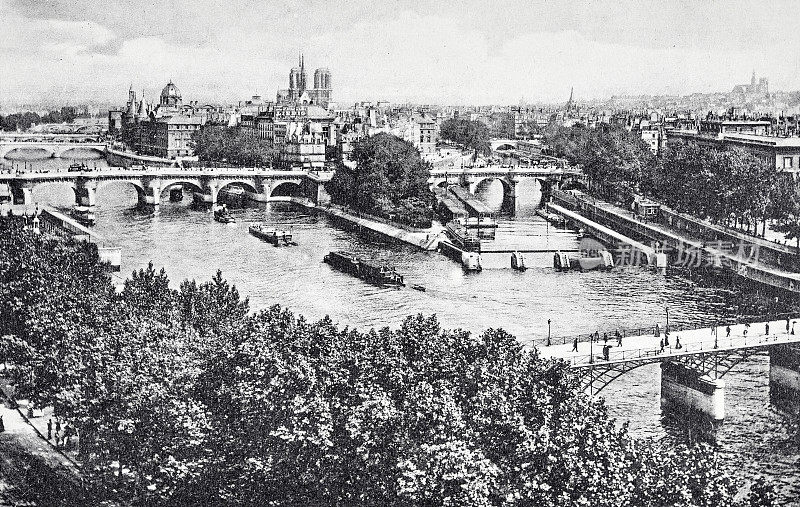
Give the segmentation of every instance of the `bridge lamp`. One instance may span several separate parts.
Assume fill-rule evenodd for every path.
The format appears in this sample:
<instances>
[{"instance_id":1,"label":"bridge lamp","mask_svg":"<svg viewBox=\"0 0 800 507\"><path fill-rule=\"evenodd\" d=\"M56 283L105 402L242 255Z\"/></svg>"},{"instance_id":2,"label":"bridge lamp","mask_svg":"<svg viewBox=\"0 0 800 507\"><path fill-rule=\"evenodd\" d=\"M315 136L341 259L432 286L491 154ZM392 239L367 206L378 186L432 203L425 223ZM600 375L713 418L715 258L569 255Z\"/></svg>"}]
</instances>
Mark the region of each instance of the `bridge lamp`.
<instances>
[{"instance_id":1,"label":"bridge lamp","mask_svg":"<svg viewBox=\"0 0 800 507\"><path fill-rule=\"evenodd\" d=\"M666 317L666 321L665 334L668 334L669 332L669 312L668 307L665 306Z\"/></svg>"},{"instance_id":2,"label":"bridge lamp","mask_svg":"<svg viewBox=\"0 0 800 507\"><path fill-rule=\"evenodd\" d=\"M548 319L547 324L548 322L548 329L547 342L547 346L550 346L551 344L551 319Z\"/></svg>"}]
</instances>

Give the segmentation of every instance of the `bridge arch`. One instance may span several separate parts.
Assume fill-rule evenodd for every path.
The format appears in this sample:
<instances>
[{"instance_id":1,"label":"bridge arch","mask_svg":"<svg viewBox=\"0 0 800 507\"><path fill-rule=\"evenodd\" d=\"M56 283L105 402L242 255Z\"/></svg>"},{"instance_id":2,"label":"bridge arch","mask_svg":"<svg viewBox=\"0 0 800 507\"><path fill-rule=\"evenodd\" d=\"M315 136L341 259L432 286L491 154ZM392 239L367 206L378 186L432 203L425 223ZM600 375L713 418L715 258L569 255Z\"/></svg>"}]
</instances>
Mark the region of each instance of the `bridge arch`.
<instances>
[{"instance_id":1,"label":"bridge arch","mask_svg":"<svg viewBox=\"0 0 800 507\"><path fill-rule=\"evenodd\" d=\"M503 150L515 150L518 145L518 141L510 139L495 139L490 141L490 146L492 151Z\"/></svg>"},{"instance_id":2,"label":"bridge arch","mask_svg":"<svg viewBox=\"0 0 800 507\"><path fill-rule=\"evenodd\" d=\"M224 189L226 189L234 185L236 185L242 188L247 192L253 194L257 194L258 192L253 183L242 180L224 180L219 182L217 189L217 196Z\"/></svg>"},{"instance_id":3,"label":"bridge arch","mask_svg":"<svg viewBox=\"0 0 800 507\"><path fill-rule=\"evenodd\" d=\"M70 158L66 154L72 151L80 150L85 151L92 151L101 155L105 153L105 149L101 146L91 145L83 145L77 144L75 145L67 146L63 148L53 150L53 157L63 157Z\"/></svg>"},{"instance_id":4,"label":"bridge arch","mask_svg":"<svg viewBox=\"0 0 800 507\"><path fill-rule=\"evenodd\" d=\"M753 356L763 353L768 347L765 346L740 349L728 349L690 354L644 358L636 361L599 361L593 366L588 366L578 370L577 377L582 390L591 394L597 394L615 380L624 374L643 366L660 363L666 360L681 364L713 378L721 378L733 369L738 364Z\"/></svg>"},{"instance_id":5,"label":"bridge arch","mask_svg":"<svg viewBox=\"0 0 800 507\"><path fill-rule=\"evenodd\" d=\"M76 199L75 184L71 181L43 181L35 184L32 188L33 202L41 204L48 204L52 206L70 206L74 204ZM21 189L17 189L12 185L12 191L17 199L21 198L20 193Z\"/></svg>"},{"instance_id":6,"label":"bridge arch","mask_svg":"<svg viewBox=\"0 0 800 507\"><path fill-rule=\"evenodd\" d=\"M168 193L171 188L179 185L185 188L187 188L194 192L202 194L204 191L202 184L198 181L196 181L189 179L177 179L173 180L167 180L162 182L160 186L160 192L162 197Z\"/></svg>"},{"instance_id":7,"label":"bridge arch","mask_svg":"<svg viewBox=\"0 0 800 507\"><path fill-rule=\"evenodd\" d=\"M292 181L285 181L280 183L272 188L270 193L270 197L302 197L302 188L300 183Z\"/></svg>"},{"instance_id":8,"label":"bridge arch","mask_svg":"<svg viewBox=\"0 0 800 507\"><path fill-rule=\"evenodd\" d=\"M129 179L115 179L113 180L102 180L98 182L96 191L99 195L102 190L106 189L110 186L115 186L121 184L124 186L132 186L136 193L137 203L141 203L145 201L146 192L145 188L142 186L140 181Z\"/></svg>"},{"instance_id":9,"label":"bridge arch","mask_svg":"<svg viewBox=\"0 0 800 507\"><path fill-rule=\"evenodd\" d=\"M492 200L487 200L486 192L488 192L494 181L499 181L502 185L502 194L499 207L503 208L506 204L512 193L511 185L506 179L500 176L486 176L478 179L470 185L470 189L471 193L480 199L490 207L497 207L497 203Z\"/></svg>"},{"instance_id":10,"label":"bridge arch","mask_svg":"<svg viewBox=\"0 0 800 507\"><path fill-rule=\"evenodd\" d=\"M25 152L31 153L32 152L37 152L41 154L41 156L35 158L40 159L52 158L55 153L50 147L40 146L10 145L12 146L4 146L0 147L0 154L5 158L15 158L11 155L17 156Z\"/></svg>"}]
</instances>

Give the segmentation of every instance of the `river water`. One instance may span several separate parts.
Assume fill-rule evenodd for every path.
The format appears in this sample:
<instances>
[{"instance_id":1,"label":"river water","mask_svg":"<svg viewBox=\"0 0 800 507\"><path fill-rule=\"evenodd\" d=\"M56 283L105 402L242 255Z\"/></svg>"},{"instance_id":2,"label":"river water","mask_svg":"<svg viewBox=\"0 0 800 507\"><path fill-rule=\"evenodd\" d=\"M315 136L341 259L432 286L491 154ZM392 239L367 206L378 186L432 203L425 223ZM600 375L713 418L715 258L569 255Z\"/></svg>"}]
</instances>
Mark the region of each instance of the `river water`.
<instances>
[{"instance_id":1,"label":"river water","mask_svg":"<svg viewBox=\"0 0 800 507\"><path fill-rule=\"evenodd\" d=\"M313 320L329 315L338 323L365 330L371 327L397 326L406 315L435 313L444 327L465 329L478 333L487 328L504 328L525 343L547 337L549 318L553 336L654 325L665 320L666 307L673 323L708 323L735 313L744 299L750 304L758 298L742 298L742 288L725 286L717 282L698 282L633 266L608 273L554 272L551 252L524 254L529 269L523 273L510 269L510 254L485 254L482 273L468 274L457 264L437 253L420 252L407 246L382 243L332 226L327 219L277 203L233 210L238 223L225 225L213 221L210 212L192 209L188 195L182 203L169 203L165 195L159 212L151 215L135 209L136 192L126 183L104 183L98 188L97 231L123 250L122 277L152 261L156 267L165 267L174 285L187 278L207 281L218 268L258 310L277 303ZM785 505L800 499L800 449L795 408L769 401L768 356L758 356L738 365L726 377L726 419L716 433L715 443L726 469L746 480L762 474L775 481ZM603 392L610 412L620 423L628 421L632 434L681 442L693 433L691 425L661 413L658 366L652 365L632 371L609 385ZM533 250L578 249L575 231L554 228L531 212L538 198L536 188L522 189L517 217L501 219L493 248ZM396 266L408 284L422 284L427 291L375 287L335 270L321 261L330 250L346 250ZM291 229L299 247L276 248L247 234L248 223L261 221ZM33 194L37 201L69 210L74 200L71 189L62 183L37 186ZM20 162L36 170L65 170L69 160L49 159ZM500 205L503 189L489 187L482 197L491 205ZM90 167L107 165L89 152L82 155Z\"/></svg>"}]
</instances>

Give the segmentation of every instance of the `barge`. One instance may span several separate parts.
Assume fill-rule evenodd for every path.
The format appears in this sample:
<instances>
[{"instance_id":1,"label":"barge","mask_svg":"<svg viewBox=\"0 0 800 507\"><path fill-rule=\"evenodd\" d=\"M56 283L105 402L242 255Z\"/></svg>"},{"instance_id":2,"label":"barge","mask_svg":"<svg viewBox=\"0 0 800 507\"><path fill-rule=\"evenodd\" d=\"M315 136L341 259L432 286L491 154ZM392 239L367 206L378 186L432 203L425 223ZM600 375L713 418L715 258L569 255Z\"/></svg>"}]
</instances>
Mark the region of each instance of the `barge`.
<instances>
[{"instance_id":1,"label":"barge","mask_svg":"<svg viewBox=\"0 0 800 507\"><path fill-rule=\"evenodd\" d=\"M354 254L348 252L336 251L328 253L324 258L323 261L331 266L335 269L348 273L368 282L380 285L392 285L405 286L403 276L398 274L394 267L381 266L372 264L360 259Z\"/></svg>"},{"instance_id":2,"label":"barge","mask_svg":"<svg viewBox=\"0 0 800 507\"><path fill-rule=\"evenodd\" d=\"M251 235L268 242L275 246L295 246L298 244L293 241L293 234L284 230L282 231L272 228L266 228L261 225L252 225L248 228Z\"/></svg>"}]
</instances>

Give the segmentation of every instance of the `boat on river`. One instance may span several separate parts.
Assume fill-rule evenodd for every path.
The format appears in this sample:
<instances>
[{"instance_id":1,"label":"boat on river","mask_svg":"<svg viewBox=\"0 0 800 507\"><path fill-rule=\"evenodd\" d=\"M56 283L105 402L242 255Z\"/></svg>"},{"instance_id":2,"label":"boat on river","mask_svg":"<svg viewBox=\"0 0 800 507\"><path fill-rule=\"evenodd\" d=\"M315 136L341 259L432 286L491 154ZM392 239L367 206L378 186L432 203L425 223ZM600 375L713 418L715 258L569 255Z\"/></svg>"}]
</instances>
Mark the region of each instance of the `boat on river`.
<instances>
[{"instance_id":1,"label":"boat on river","mask_svg":"<svg viewBox=\"0 0 800 507\"><path fill-rule=\"evenodd\" d=\"M403 276L397 273L395 268L381 265L375 265L358 258L355 254L341 251L329 252L322 260L336 269L348 273L368 282L380 285L392 285L405 286Z\"/></svg>"},{"instance_id":2,"label":"boat on river","mask_svg":"<svg viewBox=\"0 0 800 507\"><path fill-rule=\"evenodd\" d=\"M90 226L94 226L96 223L96 218L94 208L89 206L75 206L70 213L73 218L80 223L84 225Z\"/></svg>"},{"instance_id":3,"label":"boat on river","mask_svg":"<svg viewBox=\"0 0 800 507\"><path fill-rule=\"evenodd\" d=\"M478 235L473 233L467 228L457 221L451 221L446 224L446 229L449 236L452 240L454 244L463 250L468 251L480 251L480 239Z\"/></svg>"},{"instance_id":4,"label":"boat on river","mask_svg":"<svg viewBox=\"0 0 800 507\"><path fill-rule=\"evenodd\" d=\"M612 270L614 263L613 258L610 252L605 251L593 252L589 255L570 256L565 253L558 251L554 254L554 268L558 271L566 271L571 269L583 271L602 270Z\"/></svg>"},{"instance_id":5,"label":"boat on river","mask_svg":"<svg viewBox=\"0 0 800 507\"><path fill-rule=\"evenodd\" d=\"M293 239L292 231L278 230L279 229L265 227L259 224L249 225L248 231L251 235L268 242L275 246L295 246L298 244Z\"/></svg>"},{"instance_id":6,"label":"boat on river","mask_svg":"<svg viewBox=\"0 0 800 507\"><path fill-rule=\"evenodd\" d=\"M218 222L227 224L236 222L236 220L229 212L224 205L214 208L214 219Z\"/></svg>"}]
</instances>

